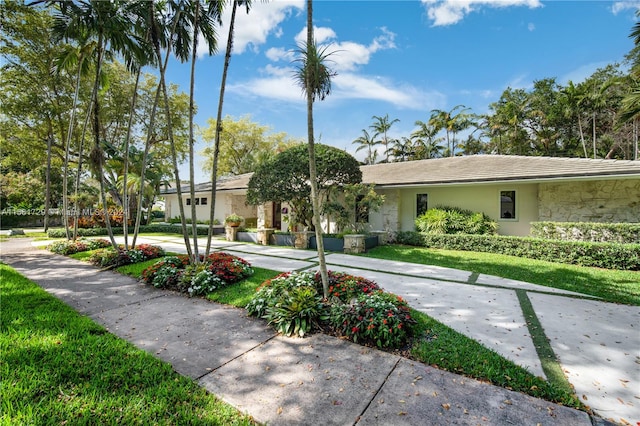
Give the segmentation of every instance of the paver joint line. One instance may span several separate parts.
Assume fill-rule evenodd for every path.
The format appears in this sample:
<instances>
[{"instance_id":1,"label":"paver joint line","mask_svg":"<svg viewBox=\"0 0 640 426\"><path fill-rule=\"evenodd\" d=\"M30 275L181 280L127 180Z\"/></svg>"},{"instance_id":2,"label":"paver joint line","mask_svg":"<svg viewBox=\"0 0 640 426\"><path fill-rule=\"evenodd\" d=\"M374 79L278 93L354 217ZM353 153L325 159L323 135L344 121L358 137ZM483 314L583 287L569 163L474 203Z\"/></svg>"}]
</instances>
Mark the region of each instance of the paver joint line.
<instances>
[{"instance_id":1,"label":"paver joint line","mask_svg":"<svg viewBox=\"0 0 640 426\"><path fill-rule=\"evenodd\" d=\"M278 334L274 334L266 340L260 342L254 346L232 358L223 363L198 377L195 378L195 381L198 381L207 376L217 371L228 364L255 350L257 348L264 345L278 336Z\"/></svg>"},{"instance_id":2,"label":"paver joint line","mask_svg":"<svg viewBox=\"0 0 640 426\"><path fill-rule=\"evenodd\" d=\"M385 385L388 381L390 377L396 369L402 358L398 357L398 358L376 391L362 411L356 418L356 420L353 424L354 426L358 424L363 415L364 415L380 393Z\"/></svg>"}]
</instances>

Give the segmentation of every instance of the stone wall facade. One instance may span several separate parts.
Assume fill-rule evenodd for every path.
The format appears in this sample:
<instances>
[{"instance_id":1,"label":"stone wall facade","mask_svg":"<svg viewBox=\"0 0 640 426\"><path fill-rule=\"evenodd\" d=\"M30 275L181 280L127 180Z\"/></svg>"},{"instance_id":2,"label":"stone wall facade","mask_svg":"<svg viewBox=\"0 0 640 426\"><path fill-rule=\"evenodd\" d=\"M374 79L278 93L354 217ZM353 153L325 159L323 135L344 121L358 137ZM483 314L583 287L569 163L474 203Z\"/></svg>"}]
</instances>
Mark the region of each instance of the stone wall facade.
<instances>
[{"instance_id":1,"label":"stone wall facade","mask_svg":"<svg viewBox=\"0 0 640 426\"><path fill-rule=\"evenodd\" d=\"M539 183L538 199L539 221L580 222L640 222L640 179L623 179L621 180L609 180L544 183Z\"/></svg>"}]
</instances>

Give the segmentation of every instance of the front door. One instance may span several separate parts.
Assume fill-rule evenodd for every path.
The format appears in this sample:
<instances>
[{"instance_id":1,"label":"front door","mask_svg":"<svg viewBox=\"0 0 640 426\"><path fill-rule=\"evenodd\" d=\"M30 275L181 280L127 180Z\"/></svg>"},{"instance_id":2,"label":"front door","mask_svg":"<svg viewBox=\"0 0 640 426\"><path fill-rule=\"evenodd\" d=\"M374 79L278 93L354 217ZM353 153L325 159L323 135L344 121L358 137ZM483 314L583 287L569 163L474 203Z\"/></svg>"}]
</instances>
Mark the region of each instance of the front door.
<instances>
[{"instance_id":1,"label":"front door","mask_svg":"<svg viewBox=\"0 0 640 426\"><path fill-rule=\"evenodd\" d=\"M281 228L282 215L281 214L281 203L274 203L276 202L272 203L272 209L273 207L272 216L273 220L272 227L276 229L276 230L280 230Z\"/></svg>"}]
</instances>

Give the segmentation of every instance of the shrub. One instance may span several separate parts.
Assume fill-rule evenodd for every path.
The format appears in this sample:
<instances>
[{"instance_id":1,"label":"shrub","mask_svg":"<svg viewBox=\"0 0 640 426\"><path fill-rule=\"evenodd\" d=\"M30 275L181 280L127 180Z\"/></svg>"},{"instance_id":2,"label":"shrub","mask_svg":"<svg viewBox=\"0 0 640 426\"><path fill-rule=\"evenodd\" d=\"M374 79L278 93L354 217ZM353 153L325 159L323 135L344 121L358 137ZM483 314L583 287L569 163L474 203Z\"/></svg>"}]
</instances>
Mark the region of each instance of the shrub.
<instances>
[{"instance_id":1,"label":"shrub","mask_svg":"<svg viewBox=\"0 0 640 426\"><path fill-rule=\"evenodd\" d=\"M411 316L407 303L401 298L392 294L378 291L371 294L361 296L352 304L333 305L330 314L330 322L340 333L356 342L370 343L382 348L398 348L405 344L411 333L411 328L416 322Z\"/></svg>"},{"instance_id":2,"label":"shrub","mask_svg":"<svg viewBox=\"0 0 640 426\"><path fill-rule=\"evenodd\" d=\"M399 232L396 237L398 243L440 249L484 252L525 257L533 259L591 267L626 270L640 270L640 244L624 244L550 240L527 237L506 236L460 235L437 235L415 232Z\"/></svg>"},{"instance_id":3,"label":"shrub","mask_svg":"<svg viewBox=\"0 0 640 426\"><path fill-rule=\"evenodd\" d=\"M264 318L267 319L269 324L273 324L278 332L286 336L296 335L302 337L310 331L316 322L326 320L327 318L321 296L313 286L301 286L299 287L293 287L282 293L279 302L274 305L267 308Z\"/></svg>"},{"instance_id":4,"label":"shrub","mask_svg":"<svg viewBox=\"0 0 640 426\"><path fill-rule=\"evenodd\" d=\"M319 276L306 273L285 273L263 283L247 306L248 314L267 319L281 334L303 336L321 323L332 326L340 334L356 342L368 343L384 348L395 348L403 345L413 332L413 320L406 302L395 295L381 291L377 284L364 278L342 273L330 272L330 287L333 291L330 305L323 303L321 295L321 285Z\"/></svg>"},{"instance_id":5,"label":"shrub","mask_svg":"<svg viewBox=\"0 0 640 426\"><path fill-rule=\"evenodd\" d=\"M125 250L121 245L117 251L112 247L108 247L103 249L97 250L89 257L88 261L101 267L105 267L120 266L144 261L164 256L164 250L160 247L154 246L147 244L140 244L133 249Z\"/></svg>"},{"instance_id":6,"label":"shrub","mask_svg":"<svg viewBox=\"0 0 640 426\"><path fill-rule=\"evenodd\" d=\"M483 213L452 207L440 206L428 210L415 220L416 227L419 231L432 234L495 234L498 227L497 222L493 220Z\"/></svg>"},{"instance_id":7,"label":"shrub","mask_svg":"<svg viewBox=\"0 0 640 426\"><path fill-rule=\"evenodd\" d=\"M107 247L111 244L109 242L103 239L91 240L80 239L75 241L60 241L52 243L46 248L56 254L68 255L91 250Z\"/></svg>"},{"instance_id":8,"label":"shrub","mask_svg":"<svg viewBox=\"0 0 640 426\"><path fill-rule=\"evenodd\" d=\"M185 266L189 264L189 257L186 255L180 255L178 256L168 256L152 265L142 271L142 278L145 283L150 284L157 288L179 290L178 284L181 282L181 276L184 271Z\"/></svg>"},{"instance_id":9,"label":"shrub","mask_svg":"<svg viewBox=\"0 0 640 426\"><path fill-rule=\"evenodd\" d=\"M167 233L182 234L182 230L180 226L161 224L152 224L148 225L140 226L139 232L152 233ZM84 237L95 236L103 236L108 235L106 228L90 228L86 229L78 229L78 236ZM48 236L51 238L62 238L66 237L66 233L64 229L53 229L48 231ZM204 227L197 227L197 235L208 235L208 228ZM123 227L113 227L112 230L114 235L123 235ZM188 227L187 231L191 236L192 232L192 228ZM128 228L130 233L134 232L133 226Z\"/></svg>"},{"instance_id":10,"label":"shrub","mask_svg":"<svg viewBox=\"0 0 640 426\"><path fill-rule=\"evenodd\" d=\"M214 290L239 281L253 274L253 270L248 262L236 256L222 252L214 252L205 259L201 256L202 263L195 265L190 265L188 255L170 256L145 269L142 273L142 278L147 284L151 284L158 288L170 289L196 296L206 295Z\"/></svg>"},{"instance_id":11,"label":"shrub","mask_svg":"<svg viewBox=\"0 0 640 426\"><path fill-rule=\"evenodd\" d=\"M380 287L373 281L360 277L338 272L328 271L329 283L329 293L331 298L337 298L343 303L350 303L353 298L357 298L362 294L368 294L374 291L380 290ZM320 273L315 273L314 280L318 292L322 293L322 283Z\"/></svg>"}]
</instances>

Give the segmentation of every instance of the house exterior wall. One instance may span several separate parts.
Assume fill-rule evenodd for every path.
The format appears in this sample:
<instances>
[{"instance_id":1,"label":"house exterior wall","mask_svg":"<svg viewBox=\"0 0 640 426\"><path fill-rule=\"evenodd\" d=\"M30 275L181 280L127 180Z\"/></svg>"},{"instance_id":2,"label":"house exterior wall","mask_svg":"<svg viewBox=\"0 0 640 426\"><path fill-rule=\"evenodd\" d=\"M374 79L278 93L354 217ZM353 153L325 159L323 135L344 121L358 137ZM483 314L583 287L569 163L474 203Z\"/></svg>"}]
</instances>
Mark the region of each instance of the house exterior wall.
<instances>
[{"instance_id":1,"label":"house exterior wall","mask_svg":"<svg viewBox=\"0 0 640 426\"><path fill-rule=\"evenodd\" d=\"M222 224L224 224L224 219L233 212L246 218L256 218L257 214L255 206L249 206L245 205L246 197L244 194L235 194L218 192L216 195L215 218ZM165 194L165 220L180 216L177 194ZM205 221L209 220L211 198L210 193L197 193L196 198L207 198L207 205L196 205L196 220ZM186 206L186 199L191 196L183 193L182 196L184 205L185 215L187 219L191 219L191 206Z\"/></svg>"},{"instance_id":2,"label":"house exterior wall","mask_svg":"<svg viewBox=\"0 0 640 426\"><path fill-rule=\"evenodd\" d=\"M428 194L428 208L439 206L453 206L474 211L483 212L493 219L498 221L499 227L498 233L505 235L530 235L530 222L538 220L538 184L472 184L474 185L436 186L419 188L379 189L378 193L385 195L385 203L380 211L371 215L370 220L373 230L381 229L394 232L414 230L417 210L417 194ZM512 219L500 219L500 191L516 191L516 217Z\"/></svg>"},{"instance_id":3,"label":"house exterior wall","mask_svg":"<svg viewBox=\"0 0 640 426\"><path fill-rule=\"evenodd\" d=\"M539 221L597 222L640 222L640 179L628 179L624 180L610 180L540 183L539 200Z\"/></svg>"}]
</instances>

